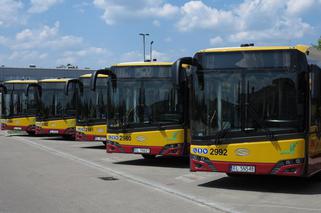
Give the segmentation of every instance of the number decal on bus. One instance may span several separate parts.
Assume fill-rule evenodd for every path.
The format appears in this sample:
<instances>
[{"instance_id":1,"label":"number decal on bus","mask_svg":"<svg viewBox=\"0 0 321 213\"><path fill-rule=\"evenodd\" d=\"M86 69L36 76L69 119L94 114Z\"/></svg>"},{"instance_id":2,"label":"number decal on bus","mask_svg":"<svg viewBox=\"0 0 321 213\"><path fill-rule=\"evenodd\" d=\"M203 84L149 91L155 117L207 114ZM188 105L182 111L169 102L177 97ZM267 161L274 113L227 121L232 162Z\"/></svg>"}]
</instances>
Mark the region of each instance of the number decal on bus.
<instances>
[{"instance_id":1,"label":"number decal on bus","mask_svg":"<svg viewBox=\"0 0 321 213\"><path fill-rule=\"evenodd\" d=\"M227 149L212 149L214 148L210 149L210 155L220 155L227 156Z\"/></svg>"},{"instance_id":2,"label":"number decal on bus","mask_svg":"<svg viewBox=\"0 0 321 213\"><path fill-rule=\"evenodd\" d=\"M131 136L119 136L119 140L122 141L131 141Z\"/></svg>"},{"instance_id":3,"label":"number decal on bus","mask_svg":"<svg viewBox=\"0 0 321 213\"><path fill-rule=\"evenodd\" d=\"M131 141L131 136L121 136L113 135L109 135L108 138L109 140L118 141Z\"/></svg>"}]
</instances>

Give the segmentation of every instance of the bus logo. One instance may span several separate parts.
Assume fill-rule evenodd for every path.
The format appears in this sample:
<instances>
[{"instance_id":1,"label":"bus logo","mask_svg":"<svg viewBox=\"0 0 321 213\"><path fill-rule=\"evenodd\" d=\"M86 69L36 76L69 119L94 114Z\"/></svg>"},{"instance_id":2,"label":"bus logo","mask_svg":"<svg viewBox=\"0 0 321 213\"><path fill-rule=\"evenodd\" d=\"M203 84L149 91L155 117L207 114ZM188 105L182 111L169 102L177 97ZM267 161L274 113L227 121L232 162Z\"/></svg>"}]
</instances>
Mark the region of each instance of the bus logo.
<instances>
[{"instance_id":1,"label":"bus logo","mask_svg":"<svg viewBox=\"0 0 321 213\"><path fill-rule=\"evenodd\" d=\"M108 138L110 140L119 140L119 137L115 135L109 135Z\"/></svg>"},{"instance_id":2,"label":"bus logo","mask_svg":"<svg viewBox=\"0 0 321 213\"><path fill-rule=\"evenodd\" d=\"M208 149L204 148L205 149L199 148L193 148L192 152L193 150L193 153L198 154L208 154Z\"/></svg>"},{"instance_id":3,"label":"bus logo","mask_svg":"<svg viewBox=\"0 0 321 213\"><path fill-rule=\"evenodd\" d=\"M294 154L295 152L296 147L298 143L292 143L291 145L290 143L290 147L289 150L285 150L281 151L280 152L281 155L290 154Z\"/></svg>"},{"instance_id":4,"label":"bus logo","mask_svg":"<svg viewBox=\"0 0 321 213\"><path fill-rule=\"evenodd\" d=\"M167 139L170 141L176 141L177 139L178 132L174 132L172 135L173 136Z\"/></svg>"},{"instance_id":5,"label":"bus logo","mask_svg":"<svg viewBox=\"0 0 321 213\"><path fill-rule=\"evenodd\" d=\"M147 139L143 136L138 136L137 135L136 140L140 142L143 142Z\"/></svg>"},{"instance_id":6,"label":"bus logo","mask_svg":"<svg viewBox=\"0 0 321 213\"><path fill-rule=\"evenodd\" d=\"M249 150L244 148L240 148L235 150L235 154L238 156L248 156L250 152L249 151Z\"/></svg>"}]
</instances>

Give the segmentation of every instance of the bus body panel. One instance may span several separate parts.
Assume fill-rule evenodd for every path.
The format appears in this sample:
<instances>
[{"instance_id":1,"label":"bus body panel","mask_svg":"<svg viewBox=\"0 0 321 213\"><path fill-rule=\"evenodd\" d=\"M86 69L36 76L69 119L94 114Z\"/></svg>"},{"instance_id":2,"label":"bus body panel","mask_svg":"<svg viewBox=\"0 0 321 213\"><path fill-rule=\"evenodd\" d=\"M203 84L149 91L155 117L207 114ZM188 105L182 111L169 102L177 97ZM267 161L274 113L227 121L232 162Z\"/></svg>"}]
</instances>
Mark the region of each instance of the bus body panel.
<instances>
[{"instance_id":1,"label":"bus body panel","mask_svg":"<svg viewBox=\"0 0 321 213\"><path fill-rule=\"evenodd\" d=\"M11 80L3 82L0 86L1 100L1 130L12 130L25 131L29 134L33 134L35 130L35 117L38 111L39 103L37 103L37 98L39 94L38 80Z\"/></svg>"},{"instance_id":2,"label":"bus body panel","mask_svg":"<svg viewBox=\"0 0 321 213\"><path fill-rule=\"evenodd\" d=\"M107 135L107 145L106 145L108 153L124 153L143 154L160 155L164 155L179 156L183 154L184 146L184 129L171 129L171 130L138 132L128 133L113 134L109 133Z\"/></svg>"},{"instance_id":3,"label":"bus body panel","mask_svg":"<svg viewBox=\"0 0 321 213\"><path fill-rule=\"evenodd\" d=\"M79 141L106 141L107 128L106 124L102 124L104 125L90 125L86 126L78 125L76 127L76 140Z\"/></svg>"},{"instance_id":4,"label":"bus body panel","mask_svg":"<svg viewBox=\"0 0 321 213\"><path fill-rule=\"evenodd\" d=\"M252 44L235 47L217 48L202 50L196 53L194 57L178 59L177 63L186 62L195 68L191 72L191 121L192 137L190 153L190 171L223 172L230 174L247 174L299 176L310 176L321 171L321 115L320 111L321 95L321 51L307 45L257 47ZM253 142L255 136L262 138L263 134L267 135L268 140L259 139ZM290 140L285 134L293 134ZM278 56L274 55L272 60L272 54L282 54ZM236 138L242 139L237 143ZM259 129L263 130L260 136ZM175 70L181 71L182 67ZM252 137L250 141L245 140Z\"/></svg>"},{"instance_id":5,"label":"bus body panel","mask_svg":"<svg viewBox=\"0 0 321 213\"><path fill-rule=\"evenodd\" d=\"M185 127L188 123L185 117L188 108L183 106L187 104L187 89L183 84L178 87L174 86L172 80L173 75L171 66L174 64L170 62L129 62L113 65L110 69L100 73L108 74L111 78L108 91L109 98L108 101L107 137L106 146L107 153L123 153L134 154L153 155L181 156L186 154L189 147L187 131ZM117 84L115 80L113 76L117 79Z\"/></svg>"},{"instance_id":6,"label":"bus body panel","mask_svg":"<svg viewBox=\"0 0 321 213\"><path fill-rule=\"evenodd\" d=\"M105 104L107 96L106 89L108 79L108 75L98 74L97 79L96 88L93 92L90 88L92 74L87 74L80 76L80 80L83 84L84 88L83 93L79 98L79 108L77 112L76 129L75 141L97 141L106 142L107 127L106 120L107 107ZM96 109L99 108L99 110Z\"/></svg>"},{"instance_id":7,"label":"bus body panel","mask_svg":"<svg viewBox=\"0 0 321 213\"><path fill-rule=\"evenodd\" d=\"M75 133L76 119L72 118L70 119L64 119L44 121L36 122L36 133L37 135L41 135L45 134L45 135L49 134L60 135L72 135Z\"/></svg>"},{"instance_id":8,"label":"bus body panel","mask_svg":"<svg viewBox=\"0 0 321 213\"><path fill-rule=\"evenodd\" d=\"M316 129L313 127L311 127L310 132L314 132L315 133L310 133L308 146L307 156L308 154L308 175L312 175L317 172L321 170L321 140L320 135L319 135L314 131L312 131Z\"/></svg>"},{"instance_id":9,"label":"bus body panel","mask_svg":"<svg viewBox=\"0 0 321 213\"><path fill-rule=\"evenodd\" d=\"M209 146L199 145L191 145L191 171L215 171L229 173L245 173L247 172L255 174L270 174L287 175L300 176L304 173L305 141L302 137L297 139L272 141L267 141L244 143L236 143L225 145L213 145ZM255 170L240 172L231 170L233 166L251 166Z\"/></svg>"},{"instance_id":10,"label":"bus body panel","mask_svg":"<svg viewBox=\"0 0 321 213\"><path fill-rule=\"evenodd\" d=\"M35 116L31 116L31 117L11 118L7 119L2 119L2 129L5 130L18 130L31 132L35 130L35 123L36 119Z\"/></svg>"}]
</instances>

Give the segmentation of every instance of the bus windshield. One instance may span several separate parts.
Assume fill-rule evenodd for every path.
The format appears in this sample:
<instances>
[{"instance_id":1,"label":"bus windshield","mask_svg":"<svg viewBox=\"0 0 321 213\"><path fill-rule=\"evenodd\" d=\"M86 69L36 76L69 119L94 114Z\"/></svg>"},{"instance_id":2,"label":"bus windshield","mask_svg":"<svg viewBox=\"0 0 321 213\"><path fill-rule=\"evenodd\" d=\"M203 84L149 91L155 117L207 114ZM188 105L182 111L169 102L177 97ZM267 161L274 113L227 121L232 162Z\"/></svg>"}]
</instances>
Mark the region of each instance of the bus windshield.
<instances>
[{"instance_id":1,"label":"bus windshield","mask_svg":"<svg viewBox=\"0 0 321 213\"><path fill-rule=\"evenodd\" d=\"M80 96L79 107L78 105L77 122L79 124L87 125L94 124L106 124L107 120L107 78L97 78L97 82L96 91L92 91L90 88L90 78L82 78L81 80L84 86L84 90L83 95Z\"/></svg>"},{"instance_id":2,"label":"bus windshield","mask_svg":"<svg viewBox=\"0 0 321 213\"><path fill-rule=\"evenodd\" d=\"M26 92L28 85L29 84L24 84L20 83L22 84L5 84L5 85L7 89L7 93L2 94L2 117L7 118L16 117L35 116L38 111L39 101L39 97L38 88L36 87L31 86L28 96L26 96Z\"/></svg>"},{"instance_id":3,"label":"bus windshield","mask_svg":"<svg viewBox=\"0 0 321 213\"><path fill-rule=\"evenodd\" d=\"M69 94L67 97L64 91L66 83L64 82L48 82L44 83L41 83L42 91L42 96L41 100L42 104L40 116L39 114L38 119L67 118L73 118L76 114L77 98L77 94L76 84L72 83L69 89Z\"/></svg>"},{"instance_id":4,"label":"bus windshield","mask_svg":"<svg viewBox=\"0 0 321 213\"><path fill-rule=\"evenodd\" d=\"M298 68L305 66L298 61L293 63L293 56L290 51L280 53L276 51L274 57L272 52L260 52L256 55L252 52L242 52L235 54L232 53L229 60L227 54L214 53L197 57L203 57L200 61L204 63L204 67L209 69L198 70L198 74L193 77L194 92L192 95L192 136L195 139L214 139L222 131L229 131L224 137L236 137L260 135L267 131L277 133L291 133L303 131L304 127L304 108L305 100L303 88L300 88L300 83L303 79ZM208 62L210 61L215 61L216 66ZM276 60L271 59L276 56ZM236 61L236 54L238 58Z\"/></svg>"},{"instance_id":5,"label":"bus windshield","mask_svg":"<svg viewBox=\"0 0 321 213\"><path fill-rule=\"evenodd\" d=\"M180 106L179 99L177 95L177 91L174 87L171 80L171 66L147 66L145 67L117 67L114 71L117 76L117 88L112 88L110 81L109 84L109 91L108 108L109 113L108 118L108 128L112 129L123 128L127 128L154 127L167 125L180 124L182 123L182 110Z\"/></svg>"}]
</instances>

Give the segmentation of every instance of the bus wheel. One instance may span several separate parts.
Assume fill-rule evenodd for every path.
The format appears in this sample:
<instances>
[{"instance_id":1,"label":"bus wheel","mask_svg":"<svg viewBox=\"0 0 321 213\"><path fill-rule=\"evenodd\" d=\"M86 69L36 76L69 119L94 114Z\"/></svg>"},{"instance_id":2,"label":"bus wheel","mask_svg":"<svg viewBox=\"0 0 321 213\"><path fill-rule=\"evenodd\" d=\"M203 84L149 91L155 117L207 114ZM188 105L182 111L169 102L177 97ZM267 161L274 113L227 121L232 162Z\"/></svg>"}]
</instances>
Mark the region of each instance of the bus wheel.
<instances>
[{"instance_id":1,"label":"bus wheel","mask_svg":"<svg viewBox=\"0 0 321 213\"><path fill-rule=\"evenodd\" d=\"M146 159L155 159L156 157L156 155L142 154L143 158Z\"/></svg>"},{"instance_id":2,"label":"bus wheel","mask_svg":"<svg viewBox=\"0 0 321 213\"><path fill-rule=\"evenodd\" d=\"M62 135L63 139L68 140L75 140L75 137L72 135L63 135L63 137Z\"/></svg>"},{"instance_id":3,"label":"bus wheel","mask_svg":"<svg viewBox=\"0 0 321 213\"><path fill-rule=\"evenodd\" d=\"M27 131L27 134L30 136L35 136L35 132L33 131Z\"/></svg>"}]
</instances>

